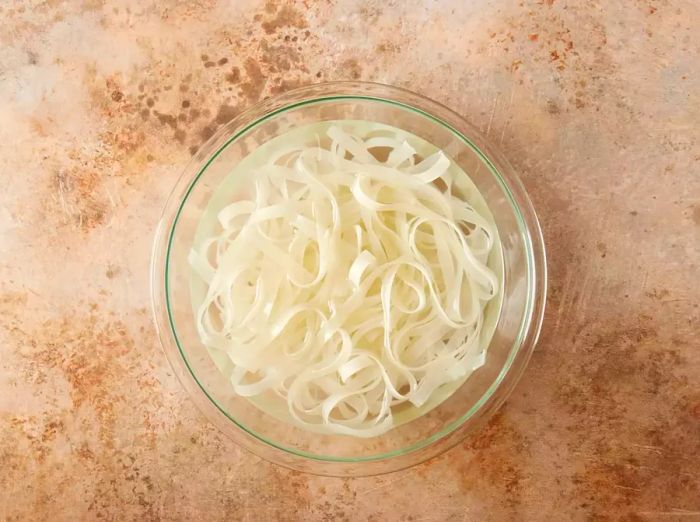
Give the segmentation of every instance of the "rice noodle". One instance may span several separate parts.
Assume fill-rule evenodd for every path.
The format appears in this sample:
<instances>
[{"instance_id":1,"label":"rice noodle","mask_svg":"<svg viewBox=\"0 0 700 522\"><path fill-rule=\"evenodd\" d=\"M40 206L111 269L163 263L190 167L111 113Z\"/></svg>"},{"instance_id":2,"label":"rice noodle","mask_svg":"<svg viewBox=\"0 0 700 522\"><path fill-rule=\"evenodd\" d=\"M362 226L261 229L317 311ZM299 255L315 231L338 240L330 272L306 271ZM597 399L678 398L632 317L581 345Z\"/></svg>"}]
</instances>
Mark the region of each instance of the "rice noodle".
<instances>
[{"instance_id":1,"label":"rice noodle","mask_svg":"<svg viewBox=\"0 0 700 522\"><path fill-rule=\"evenodd\" d=\"M326 137L315 136L315 145L288 146L255 171L251 198L232 202L218 213L218 233L201 241L190 253L189 262L208 289L195 317L200 338L209 349L223 353L232 362L230 377L234 393L248 398L272 393L285 401L291 418L300 426L327 433L367 437L377 436L394 427L394 410L403 404L421 407L443 385L465 378L485 362L485 347L479 342L486 303L498 293L499 279L486 263L497 238L493 224L452 191L454 172L451 161L441 150L421 160L402 134L362 138L334 125L328 129ZM389 150L382 162L377 148Z\"/></svg>"}]
</instances>

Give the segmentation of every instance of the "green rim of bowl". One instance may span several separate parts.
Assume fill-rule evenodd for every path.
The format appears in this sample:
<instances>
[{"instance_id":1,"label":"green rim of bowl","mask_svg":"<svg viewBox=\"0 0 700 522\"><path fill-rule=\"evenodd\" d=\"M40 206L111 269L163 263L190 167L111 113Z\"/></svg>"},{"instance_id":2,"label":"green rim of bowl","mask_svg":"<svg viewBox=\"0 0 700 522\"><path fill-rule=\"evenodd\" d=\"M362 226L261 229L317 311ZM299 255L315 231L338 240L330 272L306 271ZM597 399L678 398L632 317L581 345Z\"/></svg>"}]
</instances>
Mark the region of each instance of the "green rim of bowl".
<instances>
[{"instance_id":1,"label":"green rim of bowl","mask_svg":"<svg viewBox=\"0 0 700 522\"><path fill-rule=\"evenodd\" d=\"M201 168L188 187L179 206L168 236L164 276L166 305L170 328L179 351L188 370L199 387L212 404L232 422L249 435L270 446L291 454L316 461L346 463L374 462L408 454L417 451L450 434L472 417L492 396L508 373L528 331L534 303L534 259L531 238L520 210L511 191L498 170L490 160L472 141L451 125L425 111L413 106L393 100L379 97L362 95L335 95L318 97L283 106L259 118L242 128L223 143ZM191 367L179 340L171 308L169 279L170 261L170 254L176 228L182 210L193 188L209 166L228 145L260 124L279 114L304 106L339 100L361 100L385 103L413 111L442 126L449 130L475 152L501 186L515 212L520 231L524 238L527 252L527 302L517 337L499 374L483 395L466 413L431 436L404 448L385 453L361 457L339 457L318 455L288 447L269 439L244 425L228 413L210 394Z\"/></svg>"}]
</instances>

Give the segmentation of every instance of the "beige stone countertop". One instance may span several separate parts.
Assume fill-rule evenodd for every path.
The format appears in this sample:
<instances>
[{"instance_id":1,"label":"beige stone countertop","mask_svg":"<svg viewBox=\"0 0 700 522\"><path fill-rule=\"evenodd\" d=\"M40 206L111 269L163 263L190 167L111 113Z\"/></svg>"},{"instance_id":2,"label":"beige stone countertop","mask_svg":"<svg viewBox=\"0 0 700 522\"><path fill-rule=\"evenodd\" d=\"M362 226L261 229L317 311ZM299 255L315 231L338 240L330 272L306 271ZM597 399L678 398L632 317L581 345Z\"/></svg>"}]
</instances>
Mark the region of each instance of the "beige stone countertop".
<instances>
[{"instance_id":1,"label":"beige stone countertop","mask_svg":"<svg viewBox=\"0 0 700 522\"><path fill-rule=\"evenodd\" d=\"M3 0L0 4L0 520L377 520L433 521L494 520L700 520L700 3L696 0L345 0L278 2L195 0ZM524 180L540 217L549 253L550 291L542 337L529 366L508 402L484 430L433 461L398 473L373 478L339 479L310 476L277 467L242 451L202 417L170 369L155 334L149 303L149 260L154 228L169 190L196 149L217 127L257 100L305 83L356 78L407 87L456 109L498 144Z\"/></svg>"}]
</instances>

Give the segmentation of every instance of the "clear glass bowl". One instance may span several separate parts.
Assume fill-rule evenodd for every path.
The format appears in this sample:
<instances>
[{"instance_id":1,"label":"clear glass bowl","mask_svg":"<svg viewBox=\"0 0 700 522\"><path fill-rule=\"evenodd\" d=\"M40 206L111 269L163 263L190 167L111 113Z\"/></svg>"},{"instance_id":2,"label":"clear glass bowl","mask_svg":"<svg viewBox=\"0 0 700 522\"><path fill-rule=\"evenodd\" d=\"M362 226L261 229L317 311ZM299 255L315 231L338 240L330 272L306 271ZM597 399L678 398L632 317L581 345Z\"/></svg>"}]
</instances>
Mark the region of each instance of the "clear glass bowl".
<instances>
[{"instance_id":1,"label":"clear glass bowl","mask_svg":"<svg viewBox=\"0 0 700 522\"><path fill-rule=\"evenodd\" d=\"M507 161L465 119L438 103L408 91L384 85L356 82L313 84L261 102L230 121L197 152L177 182L168 199L156 233L152 261L152 295L155 318L162 346L177 376L206 417L241 446L274 463L310 473L339 476L359 476L390 472L417 464L452 447L485 422L507 398L522 373L535 346L543 318L546 293L546 270L544 245L537 217L521 182ZM439 147L456 161L477 186L493 213L502 243L504 283L502 307L487 354L486 363L441 404L424 415L373 439L311 433L265 414L246 399L235 396L228 380L219 372L197 335L190 296L190 268L187 258L202 213L213 192L235 165L254 149L274 137L301 125L336 119L350 119L376 121L404 129Z\"/></svg>"}]
</instances>

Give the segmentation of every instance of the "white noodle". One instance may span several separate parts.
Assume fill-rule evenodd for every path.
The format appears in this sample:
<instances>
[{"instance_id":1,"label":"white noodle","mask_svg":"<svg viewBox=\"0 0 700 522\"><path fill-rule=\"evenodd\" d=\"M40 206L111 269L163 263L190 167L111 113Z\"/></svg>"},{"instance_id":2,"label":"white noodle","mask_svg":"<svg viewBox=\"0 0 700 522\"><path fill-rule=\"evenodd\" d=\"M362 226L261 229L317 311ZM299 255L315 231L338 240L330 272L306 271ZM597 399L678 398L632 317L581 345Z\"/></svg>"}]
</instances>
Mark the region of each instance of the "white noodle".
<instances>
[{"instance_id":1,"label":"white noodle","mask_svg":"<svg viewBox=\"0 0 700 522\"><path fill-rule=\"evenodd\" d=\"M394 409L405 403L420 408L440 386L465 378L485 362L485 349L479 342L485 305L498 293L498 278L486 263L497 236L492 223L452 192L451 160L440 151L417 162L414 148L399 134L361 138L332 125L326 133L331 142L325 149L316 135L315 146L290 146L269 157L269 162L255 170L252 197L230 203L218 213L219 233L202 241L188 256L195 274L207 284L206 296L196 312L198 332L205 346L225 354L232 363L230 378L235 393L248 398L272 392L285 400L291 417L298 425L327 433L366 437L379 436L394 426ZM376 148L389 149L382 162L371 151Z\"/></svg>"}]
</instances>

